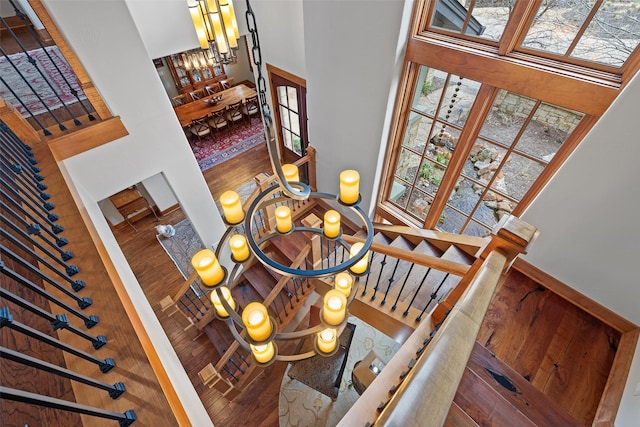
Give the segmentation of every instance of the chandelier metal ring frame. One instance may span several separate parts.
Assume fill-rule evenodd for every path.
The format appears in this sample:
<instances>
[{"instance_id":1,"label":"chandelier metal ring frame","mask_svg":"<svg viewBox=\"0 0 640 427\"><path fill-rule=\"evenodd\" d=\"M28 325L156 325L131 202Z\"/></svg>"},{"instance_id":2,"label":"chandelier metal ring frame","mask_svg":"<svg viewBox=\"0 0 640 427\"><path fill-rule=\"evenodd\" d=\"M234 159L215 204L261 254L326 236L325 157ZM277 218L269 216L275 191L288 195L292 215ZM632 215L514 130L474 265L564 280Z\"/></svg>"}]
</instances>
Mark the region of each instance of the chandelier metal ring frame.
<instances>
[{"instance_id":1,"label":"chandelier metal ring frame","mask_svg":"<svg viewBox=\"0 0 640 427\"><path fill-rule=\"evenodd\" d=\"M317 355L330 356L338 351L337 338L346 326L348 319L348 308L355 298L359 277L367 274L369 270L368 256L373 240L373 223L359 205L362 199L357 186L348 203L344 202L342 195L311 191L310 186L298 180L288 181L280 162L279 147L274 130L273 121L266 98L265 80L262 74L262 61L255 17L248 0L246 17L253 44L253 59L257 69L257 81L261 104L261 110L270 161L276 180L274 184L257 195L245 212L240 211L241 215L234 217L234 222L227 221L226 210L223 218L226 228L211 257L217 265L218 272L215 280L206 282L200 271L201 282L211 291L211 300L215 307L214 314L219 319L225 321L234 338L242 348L251 352L258 366L267 366L276 361L297 361ZM350 293L340 293L336 285L329 291L340 297L344 304L344 310L337 318L326 311L332 309L326 302L320 311L320 324L301 330L290 332L278 331L275 319L261 303L250 302L239 314L230 292L238 283L245 264L255 258L268 269L293 280L325 279L331 276L348 273ZM366 236L357 253L352 253L353 246L344 240L338 214L338 231L330 238L325 227L298 226L291 220L291 227L284 232L278 231L278 227L268 230L262 224L262 230L254 229L259 224L255 220L260 211L295 200L299 201L322 200L329 204L337 203L338 209L350 211L360 222ZM321 263L317 269L304 263L297 267L284 265L269 256L261 247L277 236L287 236L295 233L318 235L323 239L334 242L334 265ZM249 253L242 259L235 259L232 251L231 260L234 264L230 272L217 262L224 247L229 247L230 239L239 234L245 237ZM279 354L275 340L295 340L314 336L314 350L290 355ZM251 330L244 317L251 304L259 305L264 314L263 321L268 323L259 335ZM331 335L333 346L321 345L320 340L324 333ZM342 261L338 263L337 246L343 249ZM259 351L268 351L268 356L259 356ZM362 260L366 263L364 267L355 268ZM192 261L196 268L196 255ZM344 258L345 250L350 254Z\"/></svg>"}]
</instances>

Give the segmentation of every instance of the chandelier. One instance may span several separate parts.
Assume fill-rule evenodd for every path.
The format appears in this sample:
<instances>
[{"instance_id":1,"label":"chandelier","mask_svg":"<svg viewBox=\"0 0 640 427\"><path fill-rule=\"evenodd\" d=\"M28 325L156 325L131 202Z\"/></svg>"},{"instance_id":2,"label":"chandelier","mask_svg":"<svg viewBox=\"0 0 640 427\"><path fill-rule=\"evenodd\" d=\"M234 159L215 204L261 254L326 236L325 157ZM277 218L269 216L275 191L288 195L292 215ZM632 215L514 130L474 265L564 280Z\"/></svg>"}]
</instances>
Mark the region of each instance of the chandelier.
<instances>
[{"instance_id":1,"label":"chandelier","mask_svg":"<svg viewBox=\"0 0 640 427\"><path fill-rule=\"evenodd\" d=\"M236 61L236 56L235 52L238 47L239 32L234 10L232 0L186 0L201 48L205 51L208 58L215 58L216 63L228 64Z\"/></svg>"},{"instance_id":2,"label":"chandelier","mask_svg":"<svg viewBox=\"0 0 640 427\"><path fill-rule=\"evenodd\" d=\"M225 191L220 198L226 230L214 250L204 249L195 254L191 261L203 286L211 290L210 297L217 318L225 321L236 341L246 350L251 352L258 366L267 366L275 361L296 361L317 355L330 356L337 351L338 337L347 324L349 306L355 297L358 278L369 272L369 250L373 242L373 227L370 219L360 207L359 174L354 170L341 171L339 194L313 192L308 185L300 180L297 166L289 164L281 165L278 147L266 98L265 80L262 75L259 39L252 9L247 0L247 21L254 48L259 53L253 57L259 75L257 79L270 161L276 182L256 196L245 211L238 192ZM262 302L256 301L248 303L241 312L231 292L243 270L255 258L265 267L281 275L298 280L322 279L333 287L325 293L320 311L320 323L303 330L292 332L278 331L276 322ZM262 249L274 238L290 239L301 233L310 236L318 236L334 245L333 258L317 264L305 263L290 265L283 264ZM291 205L293 201L322 201L321 206L335 207L324 212L322 226L299 225L292 218ZM357 219L366 236L351 245L344 238L340 211L352 212L350 216ZM313 338L313 350L291 355L278 354L277 341ZM258 220L267 210L275 214L275 227ZM230 252L229 270L219 261L223 251ZM349 256L338 257L338 247Z\"/></svg>"}]
</instances>

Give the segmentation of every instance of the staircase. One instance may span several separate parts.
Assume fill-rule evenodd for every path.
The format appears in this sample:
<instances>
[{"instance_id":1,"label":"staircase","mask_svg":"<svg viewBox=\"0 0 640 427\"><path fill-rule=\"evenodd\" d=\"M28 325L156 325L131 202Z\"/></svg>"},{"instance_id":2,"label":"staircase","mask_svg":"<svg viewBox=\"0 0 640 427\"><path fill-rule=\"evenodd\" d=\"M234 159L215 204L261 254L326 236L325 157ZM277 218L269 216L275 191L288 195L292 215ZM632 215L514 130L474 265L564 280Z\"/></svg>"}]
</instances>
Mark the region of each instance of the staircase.
<instances>
[{"instance_id":1,"label":"staircase","mask_svg":"<svg viewBox=\"0 0 640 427\"><path fill-rule=\"evenodd\" d=\"M444 426L474 426L487 425L564 427L583 426L583 424L574 419L567 411L536 388L528 381L476 341Z\"/></svg>"}]
</instances>

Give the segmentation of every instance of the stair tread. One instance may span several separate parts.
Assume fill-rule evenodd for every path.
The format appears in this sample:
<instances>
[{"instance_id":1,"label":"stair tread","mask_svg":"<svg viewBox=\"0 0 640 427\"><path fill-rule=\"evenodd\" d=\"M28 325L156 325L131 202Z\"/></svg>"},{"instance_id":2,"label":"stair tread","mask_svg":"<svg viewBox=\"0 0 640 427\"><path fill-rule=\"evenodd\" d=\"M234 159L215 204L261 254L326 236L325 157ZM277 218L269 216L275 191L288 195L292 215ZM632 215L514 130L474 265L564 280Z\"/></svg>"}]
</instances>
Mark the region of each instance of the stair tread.
<instances>
[{"instance_id":1,"label":"stair tread","mask_svg":"<svg viewBox=\"0 0 640 427\"><path fill-rule=\"evenodd\" d=\"M262 298L264 300L270 293L277 281L273 276L262 264L257 263L242 272L246 282L251 285Z\"/></svg>"},{"instance_id":2,"label":"stair tread","mask_svg":"<svg viewBox=\"0 0 640 427\"><path fill-rule=\"evenodd\" d=\"M471 370L486 382L513 406L528 417L531 421L540 426L582 426L582 424L571 416L568 411L560 406L505 363L500 360L480 343L476 342L467 366Z\"/></svg>"},{"instance_id":3,"label":"stair tread","mask_svg":"<svg viewBox=\"0 0 640 427\"><path fill-rule=\"evenodd\" d=\"M464 411L479 425L513 426L526 427L535 427L536 425L496 391L473 371L466 367L465 369L453 401Z\"/></svg>"},{"instance_id":4,"label":"stair tread","mask_svg":"<svg viewBox=\"0 0 640 427\"><path fill-rule=\"evenodd\" d=\"M444 427L476 427L480 425L475 421L454 402L452 402L450 409L444 424Z\"/></svg>"}]
</instances>

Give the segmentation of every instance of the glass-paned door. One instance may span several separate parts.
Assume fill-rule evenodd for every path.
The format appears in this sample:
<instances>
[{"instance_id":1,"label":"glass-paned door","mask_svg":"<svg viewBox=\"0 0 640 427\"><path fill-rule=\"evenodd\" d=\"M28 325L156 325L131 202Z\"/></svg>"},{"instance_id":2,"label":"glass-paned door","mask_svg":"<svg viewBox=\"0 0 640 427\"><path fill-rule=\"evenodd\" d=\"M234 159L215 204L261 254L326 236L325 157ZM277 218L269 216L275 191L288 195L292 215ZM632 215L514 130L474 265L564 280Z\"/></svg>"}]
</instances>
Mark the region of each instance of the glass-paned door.
<instances>
[{"instance_id":1,"label":"glass-paned door","mask_svg":"<svg viewBox=\"0 0 640 427\"><path fill-rule=\"evenodd\" d=\"M308 144L306 100L306 88L303 80L269 66L269 75L275 115L276 131L279 137L280 150L283 162L288 163L293 163L305 155ZM306 170L300 170L301 179L306 180Z\"/></svg>"}]
</instances>

